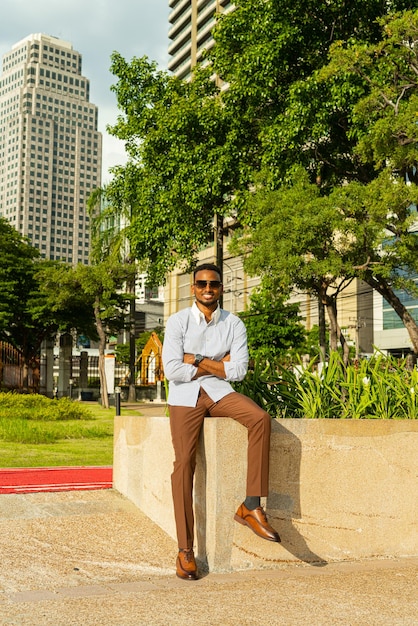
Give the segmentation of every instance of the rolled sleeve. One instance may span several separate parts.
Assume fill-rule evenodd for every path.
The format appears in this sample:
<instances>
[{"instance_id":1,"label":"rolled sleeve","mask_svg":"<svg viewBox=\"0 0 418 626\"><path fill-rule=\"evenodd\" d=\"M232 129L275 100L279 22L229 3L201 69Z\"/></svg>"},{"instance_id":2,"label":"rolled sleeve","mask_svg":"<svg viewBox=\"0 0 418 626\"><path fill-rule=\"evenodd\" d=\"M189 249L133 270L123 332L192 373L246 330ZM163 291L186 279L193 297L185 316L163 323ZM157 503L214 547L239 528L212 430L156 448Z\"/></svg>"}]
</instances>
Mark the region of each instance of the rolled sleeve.
<instances>
[{"instance_id":1,"label":"rolled sleeve","mask_svg":"<svg viewBox=\"0 0 418 626\"><path fill-rule=\"evenodd\" d=\"M224 361L224 367L227 381L240 381L244 379L247 373L249 356L248 358L247 335L245 326L242 321L237 318L234 327L234 336L230 351L230 361Z\"/></svg>"}]
</instances>

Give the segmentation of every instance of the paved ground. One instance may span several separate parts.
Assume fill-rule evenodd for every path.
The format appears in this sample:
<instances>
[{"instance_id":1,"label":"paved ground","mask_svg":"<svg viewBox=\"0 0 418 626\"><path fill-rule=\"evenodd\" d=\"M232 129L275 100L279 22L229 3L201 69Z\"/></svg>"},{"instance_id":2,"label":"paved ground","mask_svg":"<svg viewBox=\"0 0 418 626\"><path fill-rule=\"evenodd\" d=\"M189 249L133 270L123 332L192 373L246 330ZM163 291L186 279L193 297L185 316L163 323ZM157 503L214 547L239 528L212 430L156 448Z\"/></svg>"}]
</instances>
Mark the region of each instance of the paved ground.
<instances>
[{"instance_id":1,"label":"paved ground","mask_svg":"<svg viewBox=\"0 0 418 626\"><path fill-rule=\"evenodd\" d=\"M336 563L319 568L304 564L284 564L282 569L205 575L197 582L181 581L174 576L175 542L147 518L130 502L113 490L9 494L0 496L0 625L33 626L182 626L255 625L374 626L418 626L418 558Z\"/></svg>"},{"instance_id":2,"label":"paved ground","mask_svg":"<svg viewBox=\"0 0 418 626\"><path fill-rule=\"evenodd\" d=\"M418 625L418 559L388 560L333 564L320 568L305 565L285 565L279 570L247 571L225 574L208 574L197 582L181 581L174 576L175 543L128 501L113 490L0 495L0 624L25 626L109 625L126 626L143 624L147 626L260 624L275 625L382 625Z\"/></svg>"}]
</instances>

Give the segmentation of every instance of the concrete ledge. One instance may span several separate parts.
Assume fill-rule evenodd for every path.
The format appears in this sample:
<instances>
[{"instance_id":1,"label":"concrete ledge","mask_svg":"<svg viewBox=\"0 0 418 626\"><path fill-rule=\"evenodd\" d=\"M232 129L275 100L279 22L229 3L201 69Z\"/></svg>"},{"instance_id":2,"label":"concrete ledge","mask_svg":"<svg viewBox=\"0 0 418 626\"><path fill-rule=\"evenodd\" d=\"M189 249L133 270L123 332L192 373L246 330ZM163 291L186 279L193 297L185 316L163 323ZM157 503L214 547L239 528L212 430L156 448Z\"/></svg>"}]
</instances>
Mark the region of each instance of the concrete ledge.
<instances>
[{"instance_id":1,"label":"concrete ledge","mask_svg":"<svg viewBox=\"0 0 418 626\"><path fill-rule=\"evenodd\" d=\"M198 559L212 571L227 571L249 568L276 568L289 561L303 561L318 565L333 561L383 557L418 556L418 509L417 488L418 460L418 421L361 420L273 420L271 448L270 492L265 504L271 523L280 533L283 544L275 544L262 540L233 520L234 512L245 496L247 434L245 428L227 418L206 418L199 443L195 487L196 542ZM176 537L171 497L171 477L173 457L168 417L116 416L115 423L113 485L172 537Z\"/></svg>"}]
</instances>

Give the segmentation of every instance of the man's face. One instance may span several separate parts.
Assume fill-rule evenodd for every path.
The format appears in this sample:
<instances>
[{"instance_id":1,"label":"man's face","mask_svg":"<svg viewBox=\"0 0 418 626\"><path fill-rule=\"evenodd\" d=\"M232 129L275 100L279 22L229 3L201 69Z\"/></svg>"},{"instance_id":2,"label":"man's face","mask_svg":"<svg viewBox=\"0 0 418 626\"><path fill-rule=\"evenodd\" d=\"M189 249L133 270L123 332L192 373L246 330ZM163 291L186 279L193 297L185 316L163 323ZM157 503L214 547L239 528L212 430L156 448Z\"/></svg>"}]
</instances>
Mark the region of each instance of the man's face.
<instances>
[{"instance_id":1,"label":"man's face","mask_svg":"<svg viewBox=\"0 0 418 626\"><path fill-rule=\"evenodd\" d=\"M220 277L217 272L210 270L201 270L196 273L194 285L192 287L192 291L197 303L210 308L216 308L219 299L222 292L222 285L220 281Z\"/></svg>"}]
</instances>

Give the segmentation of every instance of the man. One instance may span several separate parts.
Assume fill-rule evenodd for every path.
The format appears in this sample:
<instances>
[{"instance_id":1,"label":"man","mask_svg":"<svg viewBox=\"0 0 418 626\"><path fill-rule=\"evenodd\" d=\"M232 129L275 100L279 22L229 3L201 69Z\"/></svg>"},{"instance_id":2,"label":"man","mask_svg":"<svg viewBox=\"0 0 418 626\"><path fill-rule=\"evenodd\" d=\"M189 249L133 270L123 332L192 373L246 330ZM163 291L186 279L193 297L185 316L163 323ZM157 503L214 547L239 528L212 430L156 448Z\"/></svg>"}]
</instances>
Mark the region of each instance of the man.
<instances>
[{"instance_id":1,"label":"man","mask_svg":"<svg viewBox=\"0 0 418 626\"><path fill-rule=\"evenodd\" d=\"M259 536L270 541L281 542L278 533L269 525L264 511L260 505L260 497L268 496L268 484L271 417L249 398L234 391L228 381L240 381L246 376L248 362L248 352L245 326L239 318L219 307L219 301L222 291L221 272L216 265L207 263L198 266L194 272L192 290L195 300L193 306L176 313L168 319L164 336L163 355L164 373L169 382L169 393L168 400L171 432L175 456L174 467L172 475L172 490L179 551L176 562L176 574L184 580L197 580L197 569L193 551L194 531L194 522L192 494L198 438L205 416L234 418L248 429L248 460L246 498L236 512L234 519L254 531Z\"/></svg>"}]
</instances>

